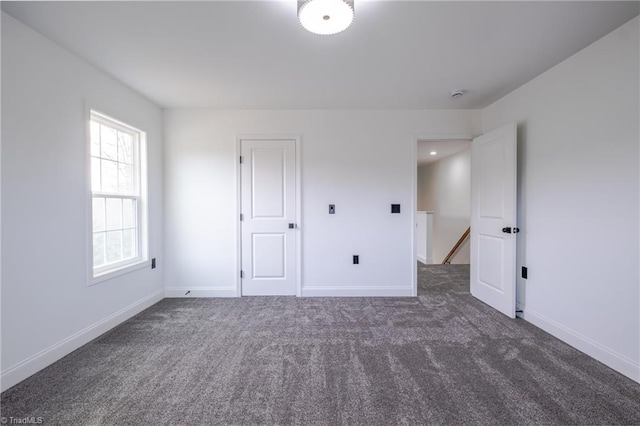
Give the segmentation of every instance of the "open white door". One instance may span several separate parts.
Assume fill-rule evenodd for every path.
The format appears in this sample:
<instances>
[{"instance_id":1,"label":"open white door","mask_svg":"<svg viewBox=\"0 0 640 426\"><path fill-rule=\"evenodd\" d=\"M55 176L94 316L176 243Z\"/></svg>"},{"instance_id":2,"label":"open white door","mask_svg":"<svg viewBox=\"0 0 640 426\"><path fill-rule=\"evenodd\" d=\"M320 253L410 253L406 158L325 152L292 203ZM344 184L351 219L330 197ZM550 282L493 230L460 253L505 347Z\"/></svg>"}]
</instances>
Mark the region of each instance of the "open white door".
<instances>
[{"instance_id":1,"label":"open white door","mask_svg":"<svg viewBox=\"0 0 640 426\"><path fill-rule=\"evenodd\" d=\"M516 222L516 163L517 159L516 124L512 123L483 135L473 140L471 155L471 280L470 287L472 295L508 316L515 319L516 287L516 237L518 230Z\"/></svg>"},{"instance_id":2,"label":"open white door","mask_svg":"<svg viewBox=\"0 0 640 426\"><path fill-rule=\"evenodd\" d=\"M242 269L241 280L242 295L296 295L296 169L295 140L241 140L241 265Z\"/></svg>"}]
</instances>

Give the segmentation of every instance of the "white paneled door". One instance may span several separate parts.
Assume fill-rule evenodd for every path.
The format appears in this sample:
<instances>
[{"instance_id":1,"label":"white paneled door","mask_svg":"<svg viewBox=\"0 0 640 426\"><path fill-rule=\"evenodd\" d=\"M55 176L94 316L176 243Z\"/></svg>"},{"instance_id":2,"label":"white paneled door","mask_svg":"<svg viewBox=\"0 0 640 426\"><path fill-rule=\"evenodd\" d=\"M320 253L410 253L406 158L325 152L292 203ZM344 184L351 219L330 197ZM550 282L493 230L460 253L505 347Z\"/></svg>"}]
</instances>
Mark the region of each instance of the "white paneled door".
<instances>
[{"instance_id":1,"label":"white paneled door","mask_svg":"<svg viewBox=\"0 0 640 426\"><path fill-rule=\"evenodd\" d=\"M517 156L516 133L516 124L512 123L483 135L473 140L471 156L471 279L470 287L472 295L508 316L514 319L516 300L516 238L518 230L516 220L516 160Z\"/></svg>"},{"instance_id":2,"label":"white paneled door","mask_svg":"<svg viewBox=\"0 0 640 426\"><path fill-rule=\"evenodd\" d=\"M296 145L295 140L244 140L240 141L241 157L241 275L241 283L242 295L296 295L296 234L297 230L296 217Z\"/></svg>"}]
</instances>

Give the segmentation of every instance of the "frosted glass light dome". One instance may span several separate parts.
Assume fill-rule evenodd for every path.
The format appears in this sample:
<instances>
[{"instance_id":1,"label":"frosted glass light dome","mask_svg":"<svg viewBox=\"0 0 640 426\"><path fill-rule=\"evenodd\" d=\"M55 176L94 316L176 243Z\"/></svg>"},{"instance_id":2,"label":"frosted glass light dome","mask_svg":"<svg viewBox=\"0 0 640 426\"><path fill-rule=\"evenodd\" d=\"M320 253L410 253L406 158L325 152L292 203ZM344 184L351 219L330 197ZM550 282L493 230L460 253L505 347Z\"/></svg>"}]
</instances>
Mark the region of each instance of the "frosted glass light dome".
<instances>
[{"instance_id":1,"label":"frosted glass light dome","mask_svg":"<svg viewBox=\"0 0 640 426\"><path fill-rule=\"evenodd\" d=\"M353 1L343 0L298 0L298 17L301 24L304 28L313 33L321 35L329 35L338 33L344 30L350 26L354 18L354 10Z\"/></svg>"}]
</instances>

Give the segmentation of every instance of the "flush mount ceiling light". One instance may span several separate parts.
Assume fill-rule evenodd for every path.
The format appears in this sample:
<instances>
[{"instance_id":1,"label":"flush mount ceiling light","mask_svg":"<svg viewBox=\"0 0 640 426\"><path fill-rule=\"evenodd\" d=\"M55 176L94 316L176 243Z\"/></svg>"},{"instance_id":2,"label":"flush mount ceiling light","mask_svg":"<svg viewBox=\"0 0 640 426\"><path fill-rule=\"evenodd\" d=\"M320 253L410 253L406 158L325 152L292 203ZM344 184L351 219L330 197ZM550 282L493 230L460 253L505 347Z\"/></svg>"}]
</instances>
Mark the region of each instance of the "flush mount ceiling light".
<instances>
[{"instance_id":1,"label":"flush mount ceiling light","mask_svg":"<svg viewBox=\"0 0 640 426\"><path fill-rule=\"evenodd\" d=\"M354 4L353 0L298 0L298 17L301 24L305 29L315 34L324 35L330 35L338 33L344 30L350 26L354 18Z\"/></svg>"},{"instance_id":2,"label":"flush mount ceiling light","mask_svg":"<svg viewBox=\"0 0 640 426\"><path fill-rule=\"evenodd\" d=\"M431 151L430 154L431 155L433 156L437 154L437 152L435 151Z\"/></svg>"}]
</instances>

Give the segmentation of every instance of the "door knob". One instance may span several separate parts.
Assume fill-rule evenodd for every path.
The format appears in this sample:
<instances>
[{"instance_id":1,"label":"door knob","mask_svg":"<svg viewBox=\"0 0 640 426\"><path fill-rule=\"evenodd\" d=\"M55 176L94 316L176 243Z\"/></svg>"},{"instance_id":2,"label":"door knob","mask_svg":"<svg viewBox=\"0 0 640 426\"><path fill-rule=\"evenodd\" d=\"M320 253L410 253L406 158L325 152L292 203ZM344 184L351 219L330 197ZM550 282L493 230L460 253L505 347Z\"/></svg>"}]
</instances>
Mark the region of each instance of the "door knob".
<instances>
[{"instance_id":1,"label":"door knob","mask_svg":"<svg viewBox=\"0 0 640 426\"><path fill-rule=\"evenodd\" d=\"M295 223L289 223L288 226L289 229L295 229L296 225Z\"/></svg>"},{"instance_id":2,"label":"door knob","mask_svg":"<svg viewBox=\"0 0 640 426\"><path fill-rule=\"evenodd\" d=\"M514 228L508 227L504 227L503 229L502 227L502 232L505 233L519 233L519 228L515 227Z\"/></svg>"}]
</instances>

